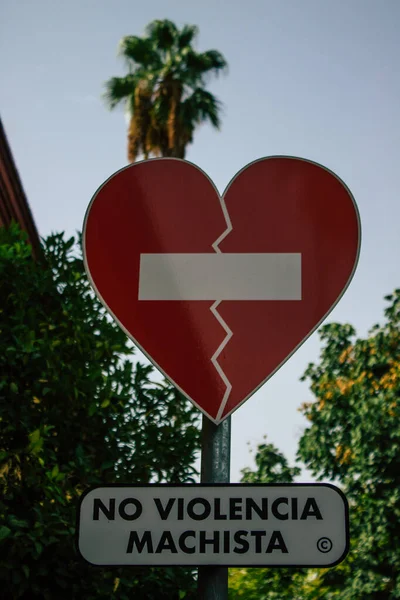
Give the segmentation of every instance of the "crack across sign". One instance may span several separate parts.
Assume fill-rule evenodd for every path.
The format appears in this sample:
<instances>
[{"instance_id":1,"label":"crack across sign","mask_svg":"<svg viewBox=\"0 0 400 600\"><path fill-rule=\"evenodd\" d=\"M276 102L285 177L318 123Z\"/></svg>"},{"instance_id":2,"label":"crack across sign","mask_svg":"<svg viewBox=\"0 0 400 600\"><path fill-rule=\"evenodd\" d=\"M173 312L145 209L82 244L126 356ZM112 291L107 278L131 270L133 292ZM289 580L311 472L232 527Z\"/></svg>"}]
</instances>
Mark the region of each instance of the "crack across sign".
<instances>
[{"instance_id":1,"label":"crack across sign","mask_svg":"<svg viewBox=\"0 0 400 600\"><path fill-rule=\"evenodd\" d=\"M227 335L218 348L212 357L211 361L226 386L226 389L217 414L216 420L217 424L220 420L232 390L232 385L218 362L218 358L221 353L230 340L233 335L232 331L217 310L218 307L221 301L217 300L213 304L210 309L215 317L224 329ZM222 253L218 246L233 229L232 223L224 199L221 195L218 195L221 207L225 220L227 226L225 230L212 245L213 248L216 253Z\"/></svg>"}]
</instances>

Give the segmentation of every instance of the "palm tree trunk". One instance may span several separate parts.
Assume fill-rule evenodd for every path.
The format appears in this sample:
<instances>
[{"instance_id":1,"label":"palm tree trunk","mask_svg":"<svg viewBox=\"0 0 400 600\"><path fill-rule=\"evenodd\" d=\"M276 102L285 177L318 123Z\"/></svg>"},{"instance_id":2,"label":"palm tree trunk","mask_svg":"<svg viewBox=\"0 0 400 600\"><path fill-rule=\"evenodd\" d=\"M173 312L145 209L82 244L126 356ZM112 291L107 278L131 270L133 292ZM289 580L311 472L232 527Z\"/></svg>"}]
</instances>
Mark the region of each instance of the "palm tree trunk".
<instances>
[{"instance_id":1,"label":"palm tree trunk","mask_svg":"<svg viewBox=\"0 0 400 600\"><path fill-rule=\"evenodd\" d=\"M167 125L168 139L168 144L169 156L174 157L180 157L181 152L179 146L179 108L181 101L183 90L181 84L173 81L170 81L168 86L171 98L170 106Z\"/></svg>"},{"instance_id":2,"label":"palm tree trunk","mask_svg":"<svg viewBox=\"0 0 400 600\"><path fill-rule=\"evenodd\" d=\"M135 116L134 114L131 118L129 126L127 139L128 141L127 147L127 151L128 161L131 163L135 162L138 156L140 147L140 137L138 133L137 125Z\"/></svg>"}]
</instances>

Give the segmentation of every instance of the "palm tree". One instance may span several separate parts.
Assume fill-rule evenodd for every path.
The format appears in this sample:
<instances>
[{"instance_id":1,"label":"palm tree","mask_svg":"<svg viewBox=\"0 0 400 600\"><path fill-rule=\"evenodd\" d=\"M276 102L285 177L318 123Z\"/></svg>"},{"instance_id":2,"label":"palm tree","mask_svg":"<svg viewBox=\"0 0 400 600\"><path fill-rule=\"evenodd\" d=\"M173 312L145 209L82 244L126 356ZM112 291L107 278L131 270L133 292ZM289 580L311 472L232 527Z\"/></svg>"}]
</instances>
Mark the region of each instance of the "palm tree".
<instances>
[{"instance_id":1,"label":"palm tree","mask_svg":"<svg viewBox=\"0 0 400 600\"><path fill-rule=\"evenodd\" d=\"M187 145L193 141L195 127L207 121L218 130L220 123L220 103L216 97L205 89L208 76L226 70L227 64L222 54L215 50L198 53L193 47L199 29L194 25L184 25L180 31L175 24L168 20L156 20L147 25L144 37L126 36L121 40L119 53L127 61L128 75L121 77L114 77L106 82L105 98L110 109L124 103L130 118L128 133L128 160L133 163L141 153L147 159L149 155L184 158Z\"/></svg>"}]
</instances>

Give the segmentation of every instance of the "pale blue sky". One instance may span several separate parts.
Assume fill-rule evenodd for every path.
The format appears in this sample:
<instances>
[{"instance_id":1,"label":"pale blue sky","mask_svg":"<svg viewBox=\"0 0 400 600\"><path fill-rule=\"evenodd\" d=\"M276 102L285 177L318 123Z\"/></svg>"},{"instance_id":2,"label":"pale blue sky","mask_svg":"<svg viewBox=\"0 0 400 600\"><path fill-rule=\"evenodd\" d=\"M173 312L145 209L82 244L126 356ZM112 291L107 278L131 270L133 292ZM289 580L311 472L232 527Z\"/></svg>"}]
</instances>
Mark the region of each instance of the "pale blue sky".
<instances>
[{"instance_id":1,"label":"pale blue sky","mask_svg":"<svg viewBox=\"0 0 400 600\"><path fill-rule=\"evenodd\" d=\"M94 191L107 177L126 164L125 122L122 110L108 113L100 98L103 83L108 77L123 73L123 63L115 57L119 39L126 34L140 34L147 23L155 18L169 18L181 24L192 23L200 26L199 50L215 48L224 53L230 65L229 74L210 85L224 104L223 127L219 134L205 126L199 131L186 157L208 172L221 192L238 169L256 158L277 154L300 156L319 162L336 172L351 189L360 209L363 232L360 262L354 281L328 320L352 322L362 335L381 318L384 306L383 296L400 286L400 210L398 176L400 161L400 106L399 42L400 4L399 0L271 0L229 1L149 0L143 3L130 0L3 0L0 7L0 111L41 236L62 229L70 234L81 228L85 210ZM307 423L296 409L311 397L306 384L298 382L308 362L317 358L320 345L315 333L264 387L233 415L232 450L232 481L239 481L240 469L251 463L247 442L257 445L264 434L293 460L298 438Z\"/></svg>"}]
</instances>

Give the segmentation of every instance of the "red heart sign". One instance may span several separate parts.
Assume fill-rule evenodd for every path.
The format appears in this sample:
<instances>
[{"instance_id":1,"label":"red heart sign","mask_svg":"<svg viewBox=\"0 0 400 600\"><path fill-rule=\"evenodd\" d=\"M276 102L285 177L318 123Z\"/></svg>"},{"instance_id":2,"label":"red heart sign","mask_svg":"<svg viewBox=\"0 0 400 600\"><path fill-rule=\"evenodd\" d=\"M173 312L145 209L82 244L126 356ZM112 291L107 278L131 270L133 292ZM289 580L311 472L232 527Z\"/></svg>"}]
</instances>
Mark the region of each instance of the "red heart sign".
<instances>
[{"instance_id":1,"label":"red heart sign","mask_svg":"<svg viewBox=\"0 0 400 600\"><path fill-rule=\"evenodd\" d=\"M316 163L293 157L270 157L253 162L237 174L221 197L209 178L193 164L177 159L155 159L131 165L114 174L98 189L89 206L84 223L84 253L87 272L100 299L122 328L150 359L179 389L215 423L219 423L255 392L291 355L318 326L338 301L352 278L359 255L360 223L357 208L350 192L336 175Z\"/></svg>"}]
</instances>

